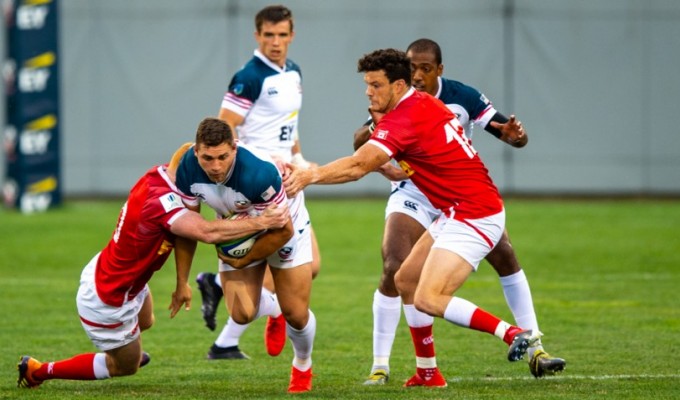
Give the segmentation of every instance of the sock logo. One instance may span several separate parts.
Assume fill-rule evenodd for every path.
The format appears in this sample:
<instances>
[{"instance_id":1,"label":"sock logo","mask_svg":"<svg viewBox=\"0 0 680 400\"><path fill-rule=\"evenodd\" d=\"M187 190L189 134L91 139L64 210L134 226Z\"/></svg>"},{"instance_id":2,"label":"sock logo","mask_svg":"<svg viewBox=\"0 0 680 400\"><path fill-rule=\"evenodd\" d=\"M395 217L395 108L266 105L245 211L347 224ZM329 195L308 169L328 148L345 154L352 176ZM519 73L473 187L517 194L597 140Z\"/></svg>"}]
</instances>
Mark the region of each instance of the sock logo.
<instances>
[{"instance_id":1,"label":"sock logo","mask_svg":"<svg viewBox=\"0 0 680 400\"><path fill-rule=\"evenodd\" d=\"M53 375L53 372L54 362L49 362L47 368L47 374L49 375Z\"/></svg>"},{"instance_id":2,"label":"sock logo","mask_svg":"<svg viewBox=\"0 0 680 400\"><path fill-rule=\"evenodd\" d=\"M434 340L431 334L430 336L423 338L422 343L424 345L430 345L434 343Z\"/></svg>"}]
</instances>

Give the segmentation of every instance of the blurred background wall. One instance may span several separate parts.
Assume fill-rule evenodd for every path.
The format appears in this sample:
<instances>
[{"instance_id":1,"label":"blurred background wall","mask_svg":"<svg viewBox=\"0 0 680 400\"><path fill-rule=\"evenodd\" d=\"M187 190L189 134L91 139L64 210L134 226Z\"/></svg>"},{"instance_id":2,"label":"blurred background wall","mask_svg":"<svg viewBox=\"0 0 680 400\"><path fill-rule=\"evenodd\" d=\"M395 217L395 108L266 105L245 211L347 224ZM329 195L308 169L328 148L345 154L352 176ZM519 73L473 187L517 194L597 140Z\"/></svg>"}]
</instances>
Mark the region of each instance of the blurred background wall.
<instances>
[{"instance_id":1,"label":"blurred background wall","mask_svg":"<svg viewBox=\"0 0 680 400\"><path fill-rule=\"evenodd\" d=\"M676 120L680 112L680 2L675 0L432 0L416 2L409 0L289 0L284 3L294 11L296 36L288 55L302 67L304 95L300 129L303 152L308 160L325 163L352 152L352 133L367 118L363 79L356 71L357 58L374 49L392 47L403 49L413 40L423 37L435 39L442 47L446 76L479 88L504 115L515 114L525 123L530 139L528 147L515 151L478 128L473 142L504 194L680 195L680 139ZM155 163L164 163L181 143L193 140L196 125L204 116L216 116L231 75L251 57L255 47L253 15L270 2L255 0L61 0L59 4L60 46L62 190L65 196L123 196L139 176ZM320 196L388 195L388 183L374 173L363 180L345 185L310 187L308 194ZM0 181L4 175L4 156L0 153Z\"/></svg>"}]
</instances>

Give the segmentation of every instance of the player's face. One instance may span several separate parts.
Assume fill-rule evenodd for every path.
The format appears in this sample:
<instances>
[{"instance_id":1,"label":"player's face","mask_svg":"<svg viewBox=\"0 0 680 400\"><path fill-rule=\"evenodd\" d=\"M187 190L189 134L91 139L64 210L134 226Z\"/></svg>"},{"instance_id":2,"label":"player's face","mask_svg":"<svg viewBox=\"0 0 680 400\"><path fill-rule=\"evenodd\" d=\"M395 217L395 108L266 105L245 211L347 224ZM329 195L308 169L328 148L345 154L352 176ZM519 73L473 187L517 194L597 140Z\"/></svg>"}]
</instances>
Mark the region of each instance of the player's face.
<instances>
[{"instance_id":1,"label":"player's face","mask_svg":"<svg viewBox=\"0 0 680 400\"><path fill-rule=\"evenodd\" d=\"M276 23L265 21L261 25L260 30L255 32L255 38L259 45L260 52L272 62L283 68L286 60L288 48L294 37L294 33L291 29L290 21L287 20Z\"/></svg>"},{"instance_id":2,"label":"player's face","mask_svg":"<svg viewBox=\"0 0 680 400\"><path fill-rule=\"evenodd\" d=\"M364 78L367 87L365 92L369 100L369 110L379 113L386 113L392 109L397 103L401 97L399 91L405 84L403 80L397 80L391 84L383 71L370 71L365 73Z\"/></svg>"},{"instance_id":3,"label":"player's face","mask_svg":"<svg viewBox=\"0 0 680 400\"><path fill-rule=\"evenodd\" d=\"M443 64L437 64L435 55L429 52L416 52L408 51L407 56L411 61L411 79L413 87L417 90L426 92L434 96L438 90L438 82L437 78L442 75L443 69Z\"/></svg>"},{"instance_id":4,"label":"player's face","mask_svg":"<svg viewBox=\"0 0 680 400\"><path fill-rule=\"evenodd\" d=\"M232 146L227 143L224 143L217 146L210 147L202 144L196 146L194 150L200 166L208 176L211 181L217 183L221 183L225 181L228 173L234 161L236 154L236 147Z\"/></svg>"}]
</instances>

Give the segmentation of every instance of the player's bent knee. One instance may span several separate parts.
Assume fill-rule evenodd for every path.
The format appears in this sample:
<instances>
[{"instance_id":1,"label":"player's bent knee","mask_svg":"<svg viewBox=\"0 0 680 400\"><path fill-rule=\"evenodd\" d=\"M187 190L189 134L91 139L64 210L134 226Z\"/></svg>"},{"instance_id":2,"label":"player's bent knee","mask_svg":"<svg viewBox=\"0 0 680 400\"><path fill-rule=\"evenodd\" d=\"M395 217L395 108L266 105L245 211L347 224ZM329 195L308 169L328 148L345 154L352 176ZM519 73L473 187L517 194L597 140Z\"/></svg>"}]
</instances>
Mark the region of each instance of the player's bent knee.
<instances>
[{"instance_id":1,"label":"player's bent knee","mask_svg":"<svg viewBox=\"0 0 680 400\"><path fill-rule=\"evenodd\" d=\"M414 298L414 305L417 310L432 316L441 316L437 306L435 302L433 302L431 298L416 291Z\"/></svg>"}]
</instances>

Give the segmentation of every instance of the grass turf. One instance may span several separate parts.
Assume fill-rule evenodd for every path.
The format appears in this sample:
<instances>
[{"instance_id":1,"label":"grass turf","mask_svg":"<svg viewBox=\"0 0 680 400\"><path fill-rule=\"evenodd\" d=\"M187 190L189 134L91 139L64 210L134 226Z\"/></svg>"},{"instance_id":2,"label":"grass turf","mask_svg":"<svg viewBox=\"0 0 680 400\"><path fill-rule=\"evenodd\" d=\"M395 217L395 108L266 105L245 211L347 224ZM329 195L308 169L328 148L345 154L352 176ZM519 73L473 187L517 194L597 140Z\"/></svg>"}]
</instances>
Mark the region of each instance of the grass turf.
<instances>
[{"instance_id":1,"label":"grass turf","mask_svg":"<svg viewBox=\"0 0 680 400\"><path fill-rule=\"evenodd\" d=\"M440 319L434 323L438 364L449 381L448 389L404 388L400 386L415 370L414 354L405 320L401 320L391 359L391 380L387 386L367 387L362 385L372 362L372 297L380 276L380 245L383 226L384 200L310 200L308 204L322 252L322 272L314 283L312 306L318 322L314 353L314 391L298 397L360 399L460 398L515 399L676 398L680 384L680 292L680 235L676 234L680 216L679 201L625 200L507 200L506 205L509 234L529 279L547 351L567 359L567 370L561 375L540 380L532 379L525 362L507 363L504 343L489 335L456 327ZM290 342L280 357L272 358L265 353L262 336L264 320L256 321L241 339L241 349L253 358L248 361L206 361L205 353L217 334L204 328L200 312L200 293L195 289L193 308L170 321L166 308L174 285L174 266L172 260L150 281L156 305L156 325L144 335L144 347L152 356L152 362L135 376L96 382L49 381L36 390L16 389L16 363L20 355L29 354L43 361L63 359L79 353L95 351L79 324L74 300L81 268L110 239L121 201L72 201L49 213L25 216L5 210L0 211L0 287L2 298L0 398L47 399L93 399L114 398L173 399L285 398L292 355ZM485 262L457 294L512 322L497 276ZM191 274L215 269L214 248L200 244ZM218 325L226 321L226 310L218 310Z\"/></svg>"}]
</instances>

